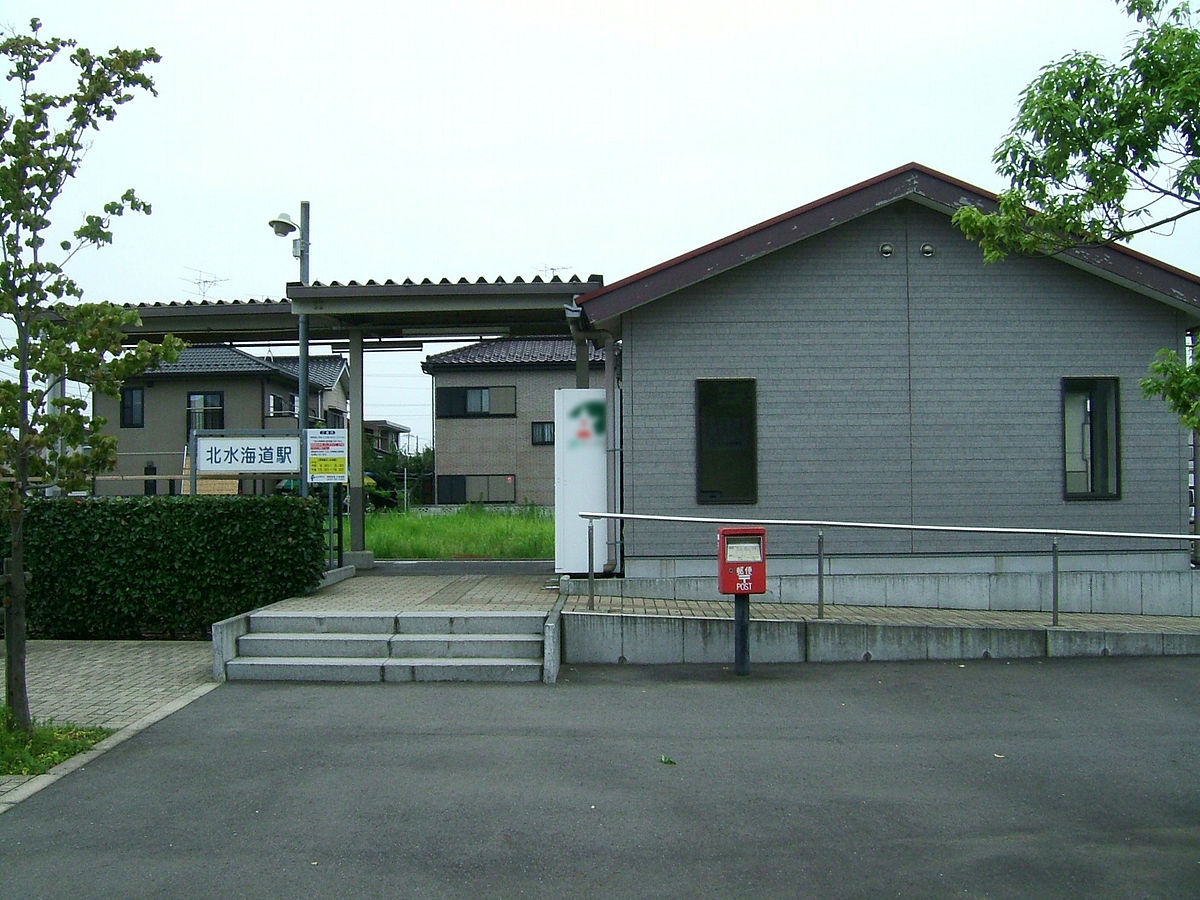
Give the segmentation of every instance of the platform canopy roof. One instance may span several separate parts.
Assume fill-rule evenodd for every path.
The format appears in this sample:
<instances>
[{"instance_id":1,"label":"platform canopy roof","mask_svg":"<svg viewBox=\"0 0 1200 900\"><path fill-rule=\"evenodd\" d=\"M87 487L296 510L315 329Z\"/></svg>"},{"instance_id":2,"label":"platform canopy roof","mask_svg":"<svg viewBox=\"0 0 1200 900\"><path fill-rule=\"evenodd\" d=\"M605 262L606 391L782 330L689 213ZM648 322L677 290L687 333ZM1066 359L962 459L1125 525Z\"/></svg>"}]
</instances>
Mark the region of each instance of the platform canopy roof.
<instances>
[{"instance_id":1,"label":"platform canopy roof","mask_svg":"<svg viewBox=\"0 0 1200 900\"><path fill-rule=\"evenodd\" d=\"M286 300L192 301L136 305L143 324L126 330L131 340L157 340L170 332L192 343L255 343L296 341L298 314L308 314L309 341L324 343L345 341L351 329L361 329L367 349L373 344L419 345L420 340L461 338L472 339L484 336L570 334L564 307L575 298L604 286L602 277L593 274L585 281L578 277L504 281L431 279L376 282L288 283Z\"/></svg>"}]
</instances>

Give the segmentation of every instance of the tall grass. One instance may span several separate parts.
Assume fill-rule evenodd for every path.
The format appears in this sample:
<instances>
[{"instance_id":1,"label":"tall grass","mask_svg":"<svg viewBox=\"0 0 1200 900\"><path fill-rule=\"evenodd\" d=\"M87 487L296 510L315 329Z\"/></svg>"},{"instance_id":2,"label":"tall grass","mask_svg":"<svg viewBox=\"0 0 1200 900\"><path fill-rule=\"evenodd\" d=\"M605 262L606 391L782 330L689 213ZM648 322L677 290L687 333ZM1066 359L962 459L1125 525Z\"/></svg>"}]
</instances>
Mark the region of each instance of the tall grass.
<instances>
[{"instance_id":1,"label":"tall grass","mask_svg":"<svg viewBox=\"0 0 1200 900\"><path fill-rule=\"evenodd\" d=\"M545 559L554 557L554 521L552 516L532 507L493 509L470 504L453 512L440 513L388 511L372 513L366 519L365 546L378 559L445 559L468 558L519 559Z\"/></svg>"}]
</instances>

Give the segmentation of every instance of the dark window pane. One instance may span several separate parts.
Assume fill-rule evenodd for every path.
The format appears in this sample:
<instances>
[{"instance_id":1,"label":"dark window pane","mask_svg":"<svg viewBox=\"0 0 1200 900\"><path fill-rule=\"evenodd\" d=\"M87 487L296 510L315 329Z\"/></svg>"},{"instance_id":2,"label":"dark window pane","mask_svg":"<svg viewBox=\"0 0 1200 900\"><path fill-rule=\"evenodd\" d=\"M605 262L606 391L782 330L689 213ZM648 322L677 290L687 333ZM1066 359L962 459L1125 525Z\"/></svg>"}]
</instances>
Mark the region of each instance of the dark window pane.
<instances>
[{"instance_id":1,"label":"dark window pane","mask_svg":"<svg viewBox=\"0 0 1200 900\"><path fill-rule=\"evenodd\" d=\"M1064 461L1064 494L1067 499L1118 499L1120 494L1118 380L1111 378L1064 378L1062 384L1063 443Z\"/></svg>"},{"instance_id":2,"label":"dark window pane","mask_svg":"<svg viewBox=\"0 0 1200 900\"><path fill-rule=\"evenodd\" d=\"M439 475L437 483L437 502L441 504L458 504L466 502L466 480L464 475Z\"/></svg>"},{"instance_id":3,"label":"dark window pane","mask_svg":"<svg viewBox=\"0 0 1200 900\"><path fill-rule=\"evenodd\" d=\"M721 379L696 381L696 440L697 502L701 504L757 503L756 381L752 379Z\"/></svg>"},{"instance_id":4,"label":"dark window pane","mask_svg":"<svg viewBox=\"0 0 1200 900\"><path fill-rule=\"evenodd\" d=\"M144 428L144 389L140 387L127 387L122 389L121 398L121 428Z\"/></svg>"}]
</instances>

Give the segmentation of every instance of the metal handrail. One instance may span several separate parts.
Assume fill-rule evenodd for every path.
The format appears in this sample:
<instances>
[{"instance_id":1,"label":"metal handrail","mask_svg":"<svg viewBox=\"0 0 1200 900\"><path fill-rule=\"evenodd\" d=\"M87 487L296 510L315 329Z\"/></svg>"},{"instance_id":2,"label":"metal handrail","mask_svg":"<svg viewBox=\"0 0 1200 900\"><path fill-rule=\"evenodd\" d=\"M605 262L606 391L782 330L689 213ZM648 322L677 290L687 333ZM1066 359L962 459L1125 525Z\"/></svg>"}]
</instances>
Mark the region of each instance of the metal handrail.
<instances>
[{"instance_id":1,"label":"metal handrail","mask_svg":"<svg viewBox=\"0 0 1200 900\"><path fill-rule=\"evenodd\" d=\"M594 525L596 519L612 519L706 524L810 527L818 529L817 585L818 589L818 618L824 618L824 528L845 528L933 532L1048 536L1052 538L1052 625L1059 626L1059 538L1064 537L1097 537L1129 539L1200 541L1200 534L1179 534L1144 532L1119 532L1077 529L931 525L799 519L795 520L677 516L594 512L580 512L579 517L588 521L589 609L594 609Z\"/></svg>"}]
</instances>

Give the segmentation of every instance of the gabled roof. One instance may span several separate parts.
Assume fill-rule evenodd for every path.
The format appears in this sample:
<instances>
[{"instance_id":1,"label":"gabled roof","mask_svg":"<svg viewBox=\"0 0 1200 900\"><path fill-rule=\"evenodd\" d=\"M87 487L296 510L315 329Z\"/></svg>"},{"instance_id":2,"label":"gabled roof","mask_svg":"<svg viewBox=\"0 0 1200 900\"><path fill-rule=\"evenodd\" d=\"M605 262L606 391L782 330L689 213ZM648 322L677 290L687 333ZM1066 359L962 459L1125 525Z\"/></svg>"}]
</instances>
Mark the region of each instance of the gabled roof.
<instances>
[{"instance_id":1,"label":"gabled roof","mask_svg":"<svg viewBox=\"0 0 1200 900\"><path fill-rule=\"evenodd\" d=\"M175 362L162 364L146 372L143 377L185 377L219 375L273 375L298 382L298 362L296 357L266 360L229 345L216 344L212 345L193 345L184 348ZM334 386L346 364L341 356L310 356L309 373L310 386L326 389Z\"/></svg>"},{"instance_id":2,"label":"gabled roof","mask_svg":"<svg viewBox=\"0 0 1200 900\"><path fill-rule=\"evenodd\" d=\"M338 355L310 355L308 359L308 376L311 383L317 384L326 389L335 387L348 365L345 359ZM299 378L299 356L276 356L269 361L295 378Z\"/></svg>"},{"instance_id":3,"label":"gabled roof","mask_svg":"<svg viewBox=\"0 0 1200 900\"><path fill-rule=\"evenodd\" d=\"M989 211L996 208L996 195L933 170L914 162L790 211L584 295L577 301L592 325L604 323L631 310L905 199L949 215L963 205L974 205ZM1116 244L1073 249L1055 258L1195 315L1200 315L1200 277Z\"/></svg>"},{"instance_id":4,"label":"gabled roof","mask_svg":"<svg viewBox=\"0 0 1200 900\"><path fill-rule=\"evenodd\" d=\"M500 369L546 368L571 368L575 362L575 345L573 339L548 336L523 338L502 338L478 342L464 347L429 356L422 364L422 369L427 373L470 367ZM603 351L592 345L589 350L589 364L603 365Z\"/></svg>"}]
</instances>

